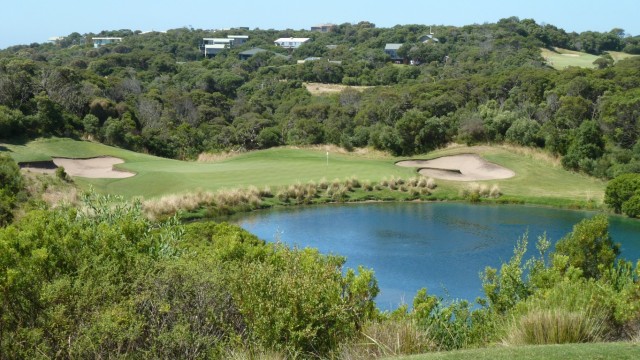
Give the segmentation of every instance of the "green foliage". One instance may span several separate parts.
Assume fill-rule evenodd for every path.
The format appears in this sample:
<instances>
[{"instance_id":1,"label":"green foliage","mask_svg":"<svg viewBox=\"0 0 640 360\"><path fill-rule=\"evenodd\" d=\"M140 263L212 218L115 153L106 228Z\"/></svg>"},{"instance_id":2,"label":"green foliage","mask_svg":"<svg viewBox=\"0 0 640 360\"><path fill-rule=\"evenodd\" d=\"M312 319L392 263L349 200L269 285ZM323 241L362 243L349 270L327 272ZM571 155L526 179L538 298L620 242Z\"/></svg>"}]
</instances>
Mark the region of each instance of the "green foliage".
<instances>
[{"instance_id":1,"label":"green foliage","mask_svg":"<svg viewBox=\"0 0 640 360\"><path fill-rule=\"evenodd\" d=\"M3 308L0 337L0 351L18 359L38 356L87 357L221 358L239 348L272 349L308 357L329 355L376 314L373 299L378 291L372 271L360 269L358 276L350 269L343 277L341 270L344 258L320 255L317 251L289 249L279 245L266 244L238 227L227 224L203 224L181 225L174 219L161 223L152 223L142 217L140 203L127 204L114 197L104 197L91 193L86 195L81 210L67 209L32 211L10 226L0 229L0 304Z\"/></svg>"},{"instance_id":2,"label":"green foliage","mask_svg":"<svg viewBox=\"0 0 640 360\"><path fill-rule=\"evenodd\" d=\"M617 213L623 212L623 208L627 202L630 202L626 209L634 213L636 208L634 204L638 201L634 197L640 190L640 174L623 174L610 181L609 182L605 190L605 195L604 202Z\"/></svg>"},{"instance_id":3,"label":"green foliage","mask_svg":"<svg viewBox=\"0 0 640 360\"><path fill-rule=\"evenodd\" d=\"M583 220L573 227L573 231L556 243L556 251L554 255L557 257L566 256L569 260L563 265L573 267L581 270L584 277L597 279L601 277L604 271L613 267L614 262L620 251L620 245L614 244L609 235L609 222L605 215L599 215L589 219ZM562 261L554 259L553 261Z\"/></svg>"},{"instance_id":4,"label":"green foliage","mask_svg":"<svg viewBox=\"0 0 640 360\"><path fill-rule=\"evenodd\" d=\"M494 338L496 331L496 318L486 309L473 309L473 305L464 300L453 301L447 304L441 298L427 294L427 290L423 288L415 296L413 302L413 312L410 314L421 330L425 332L429 345L440 351L464 348L486 343Z\"/></svg>"},{"instance_id":5,"label":"green foliage","mask_svg":"<svg viewBox=\"0 0 640 360\"><path fill-rule=\"evenodd\" d=\"M13 211L19 199L23 197L22 193L24 189L24 181L17 164L13 160L13 159L3 154L0 154L0 226L3 226L11 222L13 215Z\"/></svg>"}]
</instances>

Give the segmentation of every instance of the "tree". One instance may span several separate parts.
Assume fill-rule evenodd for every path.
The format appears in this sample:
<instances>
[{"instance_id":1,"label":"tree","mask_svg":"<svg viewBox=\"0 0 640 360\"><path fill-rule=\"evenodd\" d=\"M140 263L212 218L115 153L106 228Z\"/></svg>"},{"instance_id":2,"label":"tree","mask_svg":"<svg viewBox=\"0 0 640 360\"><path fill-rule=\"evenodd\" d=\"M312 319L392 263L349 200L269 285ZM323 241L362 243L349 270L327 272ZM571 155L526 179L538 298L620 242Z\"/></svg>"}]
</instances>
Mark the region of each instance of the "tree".
<instances>
[{"instance_id":1,"label":"tree","mask_svg":"<svg viewBox=\"0 0 640 360\"><path fill-rule=\"evenodd\" d=\"M506 132L505 137L507 141L524 146L534 146L539 145L542 141L540 134L540 125L535 120L531 120L522 118L514 121Z\"/></svg>"},{"instance_id":2,"label":"tree","mask_svg":"<svg viewBox=\"0 0 640 360\"><path fill-rule=\"evenodd\" d=\"M619 244L614 244L608 232L608 221L605 215L598 215L590 219L586 219L575 225L572 232L557 242L553 261L557 262L561 260L556 256L566 256L568 259L567 265L581 269L584 277L598 279L609 269L613 267L615 259L619 253Z\"/></svg>"},{"instance_id":3,"label":"tree","mask_svg":"<svg viewBox=\"0 0 640 360\"><path fill-rule=\"evenodd\" d=\"M631 173L621 175L610 181L609 182L605 190L605 195L604 202L617 213L621 213L623 208L624 203L630 199L640 191L640 174Z\"/></svg>"},{"instance_id":4,"label":"tree","mask_svg":"<svg viewBox=\"0 0 640 360\"><path fill-rule=\"evenodd\" d=\"M592 120L588 120L583 122L578 129L576 135L568 148L567 153L562 159L562 163L565 168L576 170L583 170L589 173L591 169L587 168L585 164L589 163L588 160L595 160L601 157L604 153L605 145L600 129L596 121Z\"/></svg>"}]
</instances>

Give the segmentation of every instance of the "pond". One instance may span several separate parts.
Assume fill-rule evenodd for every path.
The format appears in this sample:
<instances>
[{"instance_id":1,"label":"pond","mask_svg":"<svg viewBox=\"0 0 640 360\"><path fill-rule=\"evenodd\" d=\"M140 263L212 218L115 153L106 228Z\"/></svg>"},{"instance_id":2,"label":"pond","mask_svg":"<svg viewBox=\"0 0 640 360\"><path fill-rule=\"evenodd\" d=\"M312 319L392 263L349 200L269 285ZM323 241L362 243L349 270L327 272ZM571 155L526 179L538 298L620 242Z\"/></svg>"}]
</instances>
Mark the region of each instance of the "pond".
<instances>
[{"instance_id":1,"label":"pond","mask_svg":"<svg viewBox=\"0 0 640 360\"><path fill-rule=\"evenodd\" d=\"M517 240L528 232L529 246L527 257L537 254L535 244L537 238L546 232L548 239L554 243L572 230L573 225L585 218L595 216L592 212L509 205L474 205L463 203L363 203L357 204L299 207L282 210L247 213L231 220L264 240L282 242L297 247L313 247L326 254L337 254L347 257L346 267L356 268L360 265L374 269L381 291L375 302L381 309L390 310L403 303L410 304L418 289L426 287L429 293L439 295L449 299L466 299L472 301L482 294L480 272L487 266L497 267L511 258ZM621 256L635 262L640 256L640 221L612 216L610 220L610 232L614 241L621 244Z\"/></svg>"}]
</instances>

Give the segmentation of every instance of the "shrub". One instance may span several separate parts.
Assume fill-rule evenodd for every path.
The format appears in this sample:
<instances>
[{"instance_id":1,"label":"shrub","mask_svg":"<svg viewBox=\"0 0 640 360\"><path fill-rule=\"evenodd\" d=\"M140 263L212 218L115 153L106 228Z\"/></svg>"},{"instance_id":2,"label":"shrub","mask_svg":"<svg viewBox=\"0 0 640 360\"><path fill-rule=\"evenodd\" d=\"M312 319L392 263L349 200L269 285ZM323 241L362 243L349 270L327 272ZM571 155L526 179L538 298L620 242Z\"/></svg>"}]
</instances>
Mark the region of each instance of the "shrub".
<instances>
[{"instance_id":1,"label":"shrub","mask_svg":"<svg viewBox=\"0 0 640 360\"><path fill-rule=\"evenodd\" d=\"M70 179L69 175L66 172L64 167L61 166L56 168L55 173L56 177L57 177L61 180L65 181L69 181Z\"/></svg>"},{"instance_id":2,"label":"shrub","mask_svg":"<svg viewBox=\"0 0 640 360\"><path fill-rule=\"evenodd\" d=\"M599 278L605 270L613 267L615 259L619 253L619 245L614 244L608 232L608 221L605 215L598 215L590 219L583 220L573 227L573 231L556 243L556 249L555 256L566 256L568 259L567 265L577 268L582 270L583 274L586 278Z\"/></svg>"}]
</instances>

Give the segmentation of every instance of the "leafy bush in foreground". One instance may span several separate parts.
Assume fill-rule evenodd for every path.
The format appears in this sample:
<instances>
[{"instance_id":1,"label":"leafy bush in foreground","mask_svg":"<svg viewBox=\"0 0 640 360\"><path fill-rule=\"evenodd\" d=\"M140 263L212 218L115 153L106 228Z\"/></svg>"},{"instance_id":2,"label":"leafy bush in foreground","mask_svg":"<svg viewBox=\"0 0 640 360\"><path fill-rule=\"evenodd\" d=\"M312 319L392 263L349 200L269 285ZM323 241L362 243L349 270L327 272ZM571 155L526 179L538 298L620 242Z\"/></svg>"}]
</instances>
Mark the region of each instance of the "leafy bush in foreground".
<instances>
[{"instance_id":1,"label":"leafy bush in foreground","mask_svg":"<svg viewBox=\"0 0 640 360\"><path fill-rule=\"evenodd\" d=\"M259 352L273 350L293 356L316 357L330 354L353 335L375 312L373 300L378 291L372 271L360 269L358 276L351 270L342 276L343 258L320 255L317 251L292 249L279 245L267 244L236 226L225 224L203 223L180 225L173 219L160 223L150 221L143 217L140 203L122 205L117 199L89 194L82 209L34 210L13 224L0 230L0 352L11 358L57 357L62 358L225 358L241 349Z\"/></svg>"}]
</instances>

